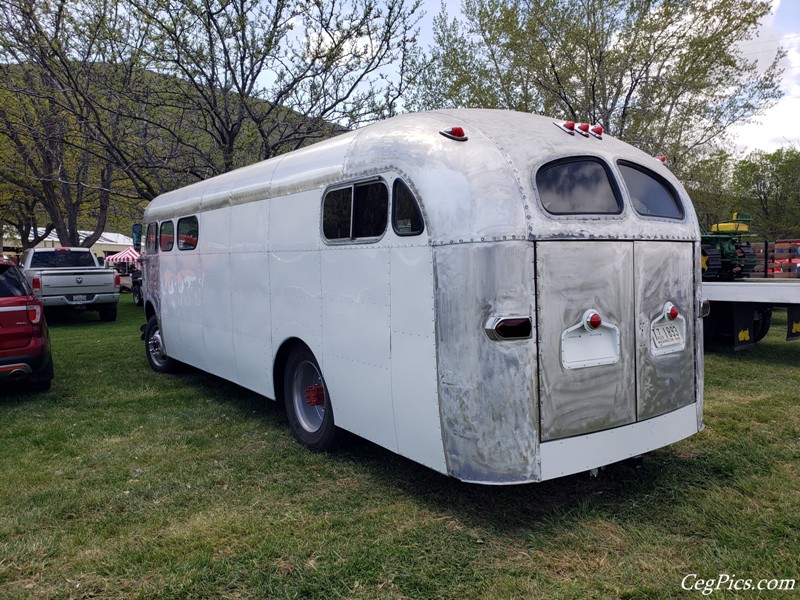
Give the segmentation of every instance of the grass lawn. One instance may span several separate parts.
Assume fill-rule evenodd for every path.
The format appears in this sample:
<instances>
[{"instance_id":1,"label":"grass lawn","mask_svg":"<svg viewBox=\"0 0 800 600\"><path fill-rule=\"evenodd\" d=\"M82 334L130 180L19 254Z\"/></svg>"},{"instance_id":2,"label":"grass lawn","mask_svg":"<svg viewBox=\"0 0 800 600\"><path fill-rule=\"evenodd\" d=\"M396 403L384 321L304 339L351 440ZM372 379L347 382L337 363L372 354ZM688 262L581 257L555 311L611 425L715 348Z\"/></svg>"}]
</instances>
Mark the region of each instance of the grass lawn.
<instances>
[{"instance_id":1,"label":"grass lawn","mask_svg":"<svg viewBox=\"0 0 800 600\"><path fill-rule=\"evenodd\" d=\"M800 578L800 343L785 343L785 314L778 313L769 336L751 351L706 354L706 431L684 442L647 455L642 469L623 464L608 467L596 479L583 474L540 484L498 488L462 484L360 440L333 454L311 454L293 440L281 407L239 387L190 369L176 375L158 375L148 368L139 329L144 313L123 296L116 323L100 323L95 312L51 325L56 377L50 393L0 393L0 598L488 598L612 598L703 597L700 591L683 592L680 581L690 573L706 579L725 574L743 579ZM797 597L798 592L762 592L762 597ZM717 591L712 596L734 597L737 592Z\"/></svg>"}]
</instances>

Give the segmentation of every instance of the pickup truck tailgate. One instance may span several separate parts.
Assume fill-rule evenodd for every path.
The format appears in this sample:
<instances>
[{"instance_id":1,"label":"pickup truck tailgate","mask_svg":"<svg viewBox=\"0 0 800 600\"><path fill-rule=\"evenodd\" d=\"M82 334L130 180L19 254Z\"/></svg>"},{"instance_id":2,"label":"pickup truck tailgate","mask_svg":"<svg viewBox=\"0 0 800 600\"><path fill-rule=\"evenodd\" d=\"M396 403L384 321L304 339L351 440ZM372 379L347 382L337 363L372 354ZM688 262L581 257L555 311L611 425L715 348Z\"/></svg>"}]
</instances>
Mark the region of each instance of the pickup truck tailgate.
<instances>
[{"instance_id":1,"label":"pickup truck tailgate","mask_svg":"<svg viewBox=\"0 0 800 600\"><path fill-rule=\"evenodd\" d=\"M114 276L112 271L104 270L99 270L95 272L83 270L68 271L60 270L48 270L40 273L43 296L52 296L70 294L83 294L114 293Z\"/></svg>"}]
</instances>

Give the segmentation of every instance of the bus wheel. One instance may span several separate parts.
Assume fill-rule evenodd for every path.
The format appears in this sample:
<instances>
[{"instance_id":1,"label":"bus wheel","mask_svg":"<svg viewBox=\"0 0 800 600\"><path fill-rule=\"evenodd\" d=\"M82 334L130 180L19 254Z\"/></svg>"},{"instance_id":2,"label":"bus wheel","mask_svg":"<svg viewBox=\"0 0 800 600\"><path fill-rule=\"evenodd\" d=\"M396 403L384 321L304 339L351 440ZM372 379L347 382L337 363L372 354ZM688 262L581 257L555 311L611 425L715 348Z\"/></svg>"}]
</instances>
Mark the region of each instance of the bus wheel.
<instances>
[{"instance_id":1,"label":"bus wheel","mask_svg":"<svg viewBox=\"0 0 800 600\"><path fill-rule=\"evenodd\" d=\"M333 411L326 386L317 362L308 348L298 348L292 353L287 361L284 380L284 398L286 411L292 433L297 440L312 451L326 451L336 447L341 436L340 430L335 426Z\"/></svg>"},{"instance_id":2,"label":"bus wheel","mask_svg":"<svg viewBox=\"0 0 800 600\"><path fill-rule=\"evenodd\" d=\"M133 301L135 305L140 307L143 306L143 300L141 286L137 284L133 284L132 289Z\"/></svg>"},{"instance_id":3,"label":"bus wheel","mask_svg":"<svg viewBox=\"0 0 800 600\"><path fill-rule=\"evenodd\" d=\"M145 345L148 362L153 370L160 373L169 373L174 372L176 365L175 361L167 355L163 342L158 321L154 314L148 321L145 331Z\"/></svg>"}]
</instances>

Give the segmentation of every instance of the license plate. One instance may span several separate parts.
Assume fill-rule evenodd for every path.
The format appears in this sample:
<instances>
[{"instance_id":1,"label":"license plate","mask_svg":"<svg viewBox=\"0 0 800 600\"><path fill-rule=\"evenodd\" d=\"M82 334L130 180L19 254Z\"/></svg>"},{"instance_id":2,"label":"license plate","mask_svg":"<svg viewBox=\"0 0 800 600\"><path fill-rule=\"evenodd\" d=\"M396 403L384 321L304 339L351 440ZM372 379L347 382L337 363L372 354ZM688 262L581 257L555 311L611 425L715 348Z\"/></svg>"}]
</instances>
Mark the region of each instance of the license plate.
<instances>
[{"instance_id":1,"label":"license plate","mask_svg":"<svg viewBox=\"0 0 800 600\"><path fill-rule=\"evenodd\" d=\"M86 300L86 295L73 295L72 298L73 302L85 302Z\"/></svg>"},{"instance_id":2,"label":"license plate","mask_svg":"<svg viewBox=\"0 0 800 600\"><path fill-rule=\"evenodd\" d=\"M653 327L652 334L653 342L656 348L660 348L683 343L683 339L679 328L674 324L663 324Z\"/></svg>"}]
</instances>

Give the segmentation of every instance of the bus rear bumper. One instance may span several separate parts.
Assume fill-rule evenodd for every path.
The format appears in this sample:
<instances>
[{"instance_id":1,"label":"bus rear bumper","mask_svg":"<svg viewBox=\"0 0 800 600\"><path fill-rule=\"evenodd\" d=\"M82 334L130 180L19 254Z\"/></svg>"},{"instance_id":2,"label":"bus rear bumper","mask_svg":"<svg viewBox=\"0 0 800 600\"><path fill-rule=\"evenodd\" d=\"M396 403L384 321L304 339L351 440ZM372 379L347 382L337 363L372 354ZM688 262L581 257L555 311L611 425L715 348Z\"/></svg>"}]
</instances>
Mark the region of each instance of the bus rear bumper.
<instances>
[{"instance_id":1,"label":"bus rear bumper","mask_svg":"<svg viewBox=\"0 0 800 600\"><path fill-rule=\"evenodd\" d=\"M594 433L541 443L540 448L541 480L552 479L590 470L627 459L669 445L686 438L698 432L697 404L693 403L674 411L636 423Z\"/></svg>"}]
</instances>

